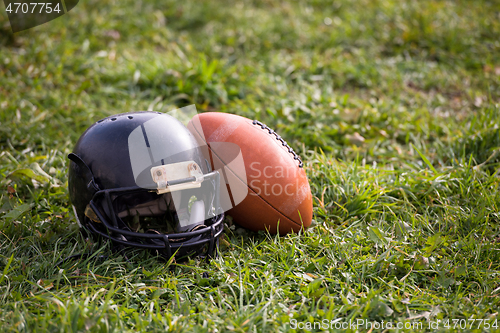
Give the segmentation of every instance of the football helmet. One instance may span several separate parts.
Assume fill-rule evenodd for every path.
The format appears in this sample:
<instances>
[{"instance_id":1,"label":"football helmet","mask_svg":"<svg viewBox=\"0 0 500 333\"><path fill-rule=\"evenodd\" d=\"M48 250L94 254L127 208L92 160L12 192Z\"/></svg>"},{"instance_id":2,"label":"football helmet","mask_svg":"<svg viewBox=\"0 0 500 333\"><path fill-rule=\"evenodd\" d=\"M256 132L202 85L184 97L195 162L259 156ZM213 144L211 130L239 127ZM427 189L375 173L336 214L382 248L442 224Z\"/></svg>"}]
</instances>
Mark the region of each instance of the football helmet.
<instances>
[{"instance_id":1,"label":"football helmet","mask_svg":"<svg viewBox=\"0 0 500 333\"><path fill-rule=\"evenodd\" d=\"M212 171L209 162L204 158L203 151L191 133L180 121L169 115L156 112L135 112L115 115L98 121L87 129L79 139L72 153L68 156L70 160L68 182L70 199L80 227L88 234L99 236L121 245L156 250L159 254L168 259L175 255L176 259L197 255L213 256L218 246L218 239L222 235L224 214L219 201L220 176L218 171Z\"/></svg>"}]
</instances>

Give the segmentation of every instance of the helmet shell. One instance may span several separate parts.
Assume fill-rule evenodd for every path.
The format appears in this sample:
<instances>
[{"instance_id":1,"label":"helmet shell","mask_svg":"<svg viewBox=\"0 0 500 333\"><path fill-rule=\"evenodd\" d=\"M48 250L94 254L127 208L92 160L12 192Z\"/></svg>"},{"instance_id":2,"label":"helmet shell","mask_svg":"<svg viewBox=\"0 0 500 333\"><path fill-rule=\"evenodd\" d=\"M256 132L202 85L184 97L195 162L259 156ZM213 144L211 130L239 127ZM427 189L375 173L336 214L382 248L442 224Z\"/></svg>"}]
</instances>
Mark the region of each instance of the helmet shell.
<instances>
[{"instance_id":1,"label":"helmet shell","mask_svg":"<svg viewBox=\"0 0 500 333\"><path fill-rule=\"evenodd\" d=\"M129 139L132 132L142 128L145 132L146 146L152 144L152 138L161 141L163 153L162 158L147 164L150 166L187 161L194 161L202 168L203 174L208 172L207 165L204 160L194 137L180 121L166 114L155 112L138 112L117 114L98 121L88 128L79 139L73 151L89 167L100 190L131 187L138 186L146 178L150 179L149 184L153 184L149 171L150 167L139 174L134 168L133 163L141 156L130 156L135 152L130 146ZM70 163L68 181L69 195L80 223L85 226L87 222L84 212L95 191L88 187L88 180L85 176L85 171L76 163Z\"/></svg>"}]
</instances>

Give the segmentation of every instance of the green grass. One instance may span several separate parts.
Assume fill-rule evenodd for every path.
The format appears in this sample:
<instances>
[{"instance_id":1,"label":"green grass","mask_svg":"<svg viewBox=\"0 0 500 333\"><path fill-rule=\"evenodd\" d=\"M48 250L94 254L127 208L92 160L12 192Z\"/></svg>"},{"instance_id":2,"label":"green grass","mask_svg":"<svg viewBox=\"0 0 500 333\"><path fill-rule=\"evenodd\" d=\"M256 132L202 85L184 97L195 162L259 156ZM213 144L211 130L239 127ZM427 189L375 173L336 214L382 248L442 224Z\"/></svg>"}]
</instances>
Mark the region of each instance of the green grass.
<instances>
[{"instance_id":1,"label":"green grass","mask_svg":"<svg viewBox=\"0 0 500 333\"><path fill-rule=\"evenodd\" d=\"M0 19L0 331L195 331L289 331L291 321L362 320L408 323L421 321L426 329L431 321L459 319L497 319L500 306L500 127L500 2L492 0L422 1L365 0L311 1L134 1L81 1L73 11L58 20L12 36L3 8ZM99 260L110 251L85 242L80 235L67 198L67 156L86 127L104 116L122 112L153 109L164 112L194 103L199 111L224 111L260 120L277 130L304 159L314 198L314 225L302 234L280 237L228 227L219 258L208 263L195 260L173 267L143 251L129 252L130 262L115 254ZM97 256L54 266L62 258L92 249Z\"/></svg>"}]
</instances>

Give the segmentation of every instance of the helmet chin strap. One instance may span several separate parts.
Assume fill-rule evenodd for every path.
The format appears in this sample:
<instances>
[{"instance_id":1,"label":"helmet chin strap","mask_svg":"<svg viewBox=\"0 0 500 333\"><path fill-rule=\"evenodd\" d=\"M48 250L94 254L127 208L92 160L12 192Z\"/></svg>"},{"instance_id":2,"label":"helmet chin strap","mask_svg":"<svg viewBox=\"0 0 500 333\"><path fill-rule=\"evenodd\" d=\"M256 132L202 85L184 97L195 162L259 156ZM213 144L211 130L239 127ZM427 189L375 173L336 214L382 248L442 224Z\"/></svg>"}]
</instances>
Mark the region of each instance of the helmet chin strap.
<instances>
[{"instance_id":1,"label":"helmet chin strap","mask_svg":"<svg viewBox=\"0 0 500 333\"><path fill-rule=\"evenodd\" d=\"M87 184L87 188L94 191L94 193L99 191L100 189L95 180L92 172L86 163L77 155L71 152L68 156L69 159L78 165L85 175L86 182Z\"/></svg>"}]
</instances>

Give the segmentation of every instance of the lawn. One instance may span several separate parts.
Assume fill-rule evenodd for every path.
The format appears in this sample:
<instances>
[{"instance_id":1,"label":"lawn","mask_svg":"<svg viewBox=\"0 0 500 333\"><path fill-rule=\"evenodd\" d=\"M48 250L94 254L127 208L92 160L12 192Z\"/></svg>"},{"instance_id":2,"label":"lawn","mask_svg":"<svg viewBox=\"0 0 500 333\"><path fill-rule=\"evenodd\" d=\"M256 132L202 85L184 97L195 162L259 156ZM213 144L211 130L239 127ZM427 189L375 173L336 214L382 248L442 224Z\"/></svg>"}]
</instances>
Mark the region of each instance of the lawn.
<instances>
[{"instance_id":1,"label":"lawn","mask_svg":"<svg viewBox=\"0 0 500 333\"><path fill-rule=\"evenodd\" d=\"M178 1L82 0L72 11L50 23L13 35L3 6L0 15L0 331L96 332L154 331L239 332L314 331L353 331L384 330L377 324L391 323L393 331L434 330L500 330L500 95L500 1L434 0L411 1L381 0L288 1L264 0ZM129 260L81 237L69 201L67 187L67 157L83 130L99 119L117 113L142 110L168 111L194 103L199 111L221 111L258 119L278 131L301 156L310 181L314 202L313 226L301 233L282 237L247 231L228 221L219 257L208 262L195 259L174 266L140 249L128 253ZM69 255L93 251L94 256L55 265ZM341 326L351 321L363 326Z\"/></svg>"}]
</instances>

